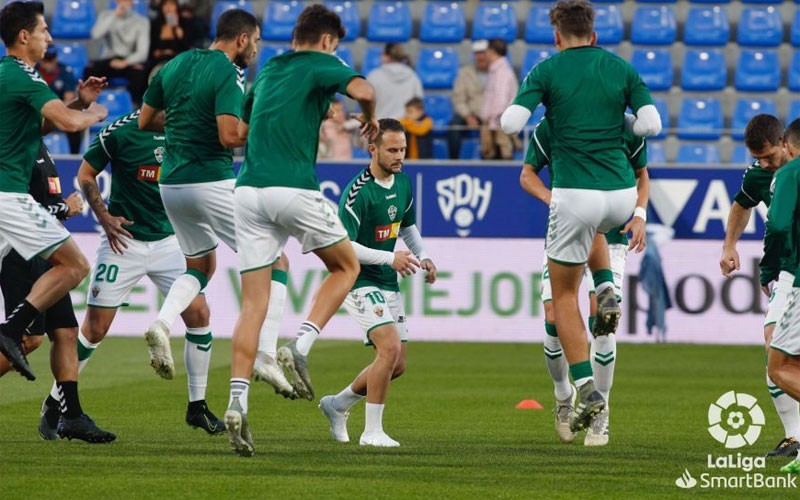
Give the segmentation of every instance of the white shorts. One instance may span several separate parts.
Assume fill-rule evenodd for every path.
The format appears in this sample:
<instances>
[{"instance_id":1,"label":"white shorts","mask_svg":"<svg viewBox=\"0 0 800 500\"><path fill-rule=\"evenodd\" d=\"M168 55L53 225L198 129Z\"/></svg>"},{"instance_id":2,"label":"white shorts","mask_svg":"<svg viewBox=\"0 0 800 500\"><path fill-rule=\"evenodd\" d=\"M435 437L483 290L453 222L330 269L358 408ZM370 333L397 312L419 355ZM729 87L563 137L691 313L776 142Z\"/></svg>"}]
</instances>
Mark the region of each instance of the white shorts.
<instances>
[{"instance_id":1,"label":"white shorts","mask_svg":"<svg viewBox=\"0 0 800 500\"><path fill-rule=\"evenodd\" d=\"M798 300L800 296L800 287L793 287L789 293L779 321L773 335L770 347L791 356L796 356L800 355L800 304Z\"/></svg>"},{"instance_id":2,"label":"white shorts","mask_svg":"<svg viewBox=\"0 0 800 500\"><path fill-rule=\"evenodd\" d=\"M221 240L233 250L237 251L234 221L234 195L235 179L183 185L160 185L160 193L168 217L174 229L180 247L184 255L189 258L201 257L213 251Z\"/></svg>"},{"instance_id":3,"label":"white shorts","mask_svg":"<svg viewBox=\"0 0 800 500\"><path fill-rule=\"evenodd\" d=\"M542 267L542 273L540 283L540 291L542 302L547 302L552 301L552 291L548 266L548 260L547 255L544 255ZM593 278L590 270L587 264L584 270L584 275L582 285L586 287L590 295L595 293L595 288Z\"/></svg>"},{"instance_id":4,"label":"white shorts","mask_svg":"<svg viewBox=\"0 0 800 500\"><path fill-rule=\"evenodd\" d=\"M603 233L626 222L632 216L637 197L636 186L626 189L606 191L583 189L553 188L552 193L545 248L549 258L568 264L581 264L587 261L594 237L597 232Z\"/></svg>"},{"instance_id":5,"label":"white shorts","mask_svg":"<svg viewBox=\"0 0 800 500\"><path fill-rule=\"evenodd\" d=\"M240 273L262 268L272 264L278 259L290 235L296 238L302 244L302 252L306 253L331 246L347 238L347 233L331 205L319 191L284 187L274 187L258 188L250 186L240 186L235 189L235 206L236 236L240 259Z\"/></svg>"},{"instance_id":6,"label":"white shorts","mask_svg":"<svg viewBox=\"0 0 800 500\"><path fill-rule=\"evenodd\" d=\"M347 296L344 302L344 307L348 312L359 324L365 332L364 345L371 345L370 332L381 325L396 324L401 342L408 342L406 318L402 296L399 292L382 290L373 286L367 286L354 289Z\"/></svg>"},{"instance_id":7,"label":"white shorts","mask_svg":"<svg viewBox=\"0 0 800 500\"><path fill-rule=\"evenodd\" d=\"M116 308L125 305L131 291L144 276L148 276L165 297L176 278L185 272L185 260L176 236L170 236L158 241L146 242L126 238L127 247L122 255L113 252L104 234L96 255L96 261L91 271L89 291L87 295L87 305L104 308Z\"/></svg>"},{"instance_id":8,"label":"white shorts","mask_svg":"<svg viewBox=\"0 0 800 500\"><path fill-rule=\"evenodd\" d=\"M621 244L609 244L609 254L616 295L619 302L621 302L623 298L623 293L625 270L628 253L628 246Z\"/></svg>"},{"instance_id":9,"label":"white shorts","mask_svg":"<svg viewBox=\"0 0 800 500\"><path fill-rule=\"evenodd\" d=\"M12 248L25 259L29 260L36 256L47 258L70 237L69 233L54 216L45 209L29 194L0 192L0 248L4 248L7 254L8 249Z\"/></svg>"},{"instance_id":10,"label":"white shorts","mask_svg":"<svg viewBox=\"0 0 800 500\"><path fill-rule=\"evenodd\" d=\"M785 271L781 271L778 280L774 285L769 299L767 312L764 321L764 327L775 324L779 321L788 297L793 288L794 276L790 273Z\"/></svg>"}]
</instances>

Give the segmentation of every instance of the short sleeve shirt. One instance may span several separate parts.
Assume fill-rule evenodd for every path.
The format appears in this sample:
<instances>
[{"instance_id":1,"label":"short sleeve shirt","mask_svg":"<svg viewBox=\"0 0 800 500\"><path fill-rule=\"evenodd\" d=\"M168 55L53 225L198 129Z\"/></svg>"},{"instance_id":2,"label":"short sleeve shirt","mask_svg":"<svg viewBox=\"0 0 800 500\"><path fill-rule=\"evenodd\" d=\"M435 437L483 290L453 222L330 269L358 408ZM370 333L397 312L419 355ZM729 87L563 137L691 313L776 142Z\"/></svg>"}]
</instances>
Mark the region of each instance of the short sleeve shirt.
<instances>
[{"instance_id":1,"label":"short sleeve shirt","mask_svg":"<svg viewBox=\"0 0 800 500\"><path fill-rule=\"evenodd\" d=\"M763 202L767 208L770 206L772 195L770 189L773 179L775 171L769 170L762 168L756 159L745 171L740 189L735 196L734 200L740 205L745 208L752 208Z\"/></svg>"}]
</instances>

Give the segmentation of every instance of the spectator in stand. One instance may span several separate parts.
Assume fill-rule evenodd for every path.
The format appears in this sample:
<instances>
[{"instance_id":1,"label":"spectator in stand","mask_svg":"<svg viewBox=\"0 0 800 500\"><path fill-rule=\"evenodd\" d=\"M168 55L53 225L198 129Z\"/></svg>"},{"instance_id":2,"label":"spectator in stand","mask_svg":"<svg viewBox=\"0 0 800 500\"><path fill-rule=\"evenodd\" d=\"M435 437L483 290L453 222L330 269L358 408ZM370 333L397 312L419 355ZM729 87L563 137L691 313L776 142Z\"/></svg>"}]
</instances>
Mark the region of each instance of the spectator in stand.
<instances>
[{"instance_id":1,"label":"spectator in stand","mask_svg":"<svg viewBox=\"0 0 800 500\"><path fill-rule=\"evenodd\" d=\"M450 159L458 159L460 155L461 144L464 137L470 135L472 131L462 128L466 126L477 130L481 123L480 115L484 92L488 79L488 71L487 50L490 43L486 40L476 40L472 45L474 60L472 65L465 65L460 68L456 77L451 97L454 111L447 137Z\"/></svg>"},{"instance_id":2,"label":"spectator in stand","mask_svg":"<svg viewBox=\"0 0 800 500\"><path fill-rule=\"evenodd\" d=\"M159 6L158 14L151 24L150 39L150 53L147 72L148 76L155 67L171 59L176 55L191 48L193 38L192 31L192 19L181 16L177 0L162 0Z\"/></svg>"},{"instance_id":3,"label":"spectator in stand","mask_svg":"<svg viewBox=\"0 0 800 500\"><path fill-rule=\"evenodd\" d=\"M352 160L352 144L354 137L354 133L358 132L361 124L358 120L349 118L345 112L343 102L339 100L335 100L332 104L327 119L323 121L321 128L318 157L331 160Z\"/></svg>"},{"instance_id":4,"label":"spectator in stand","mask_svg":"<svg viewBox=\"0 0 800 500\"><path fill-rule=\"evenodd\" d=\"M402 44L387 43L382 56L382 64L367 75L367 80L375 88L376 106L375 116L380 119L385 118L401 119L405 114L405 104L414 97L424 97L421 81L410 64L410 60Z\"/></svg>"},{"instance_id":5,"label":"spectator in stand","mask_svg":"<svg viewBox=\"0 0 800 500\"><path fill-rule=\"evenodd\" d=\"M517 77L507 57L507 45L502 39L494 39L489 42L486 52L489 74L480 110L481 128L481 155L483 159L498 159L509 160L513 158L514 147L518 139L505 134L500 125L500 117L516 96L519 86Z\"/></svg>"},{"instance_id":6,"label":"spectator in stand","mask_svg":"<svg viewBox=\"0 0 800 500\"><path fill-rule=\"evenodd\" d=\"M48 47L44 57L36 66L36 68L50 88L62 101L68 104L75 99L78 84L76 76L72 68L58 61L58 55L55 46L52 45ZM70 146L70 152L78 155L82 134L81 132L67 134Z\"/></svg>"},{"instance_id":7,"label":"spectator in stand","mask_svg":"<svg viewBox=\"0 0 800 500\"><path fill-rule=\"evenodd\" d=\"M405 128L407 140L407 146L406 159L430 159L433 155L433 122L431 118L425 114L424 103L422 99L418 97L414 97L406 103L405 110L405 115L400 121Z\"/></svg>"},{"instance_id":8,"label":"spectator in stand","mask_svg":"<svg viewBox=\"0 0 800 500\"><path fill-rule=\"evenodd\" d=\"M128 89L137 105L141 104L147 81L147 75L145 66L148 57L150 41L150 20L132 9L133 0L118 0L115 9L101 12L92 30L92 39L103 41L100 59L92 62L86 67L85 77L96 76L104 76L110 78L122 77L128 79Z\"/></svg>"}]
</instances>

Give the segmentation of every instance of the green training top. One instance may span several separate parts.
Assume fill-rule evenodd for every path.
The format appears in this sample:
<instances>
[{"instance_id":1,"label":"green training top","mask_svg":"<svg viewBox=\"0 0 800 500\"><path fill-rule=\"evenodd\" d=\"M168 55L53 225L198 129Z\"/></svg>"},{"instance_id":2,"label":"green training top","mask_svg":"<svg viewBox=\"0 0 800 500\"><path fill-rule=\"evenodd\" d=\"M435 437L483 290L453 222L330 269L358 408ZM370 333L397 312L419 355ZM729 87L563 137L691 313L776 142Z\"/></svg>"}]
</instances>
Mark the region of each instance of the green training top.
<instances>
[{"instance_id":1,"label":"green training top","mask_svg":"<svg viewBox=\"0 0 800 500\"><path fill-rule=\"evenodd\" d=\"M753 208L762 202L769 208L772 196L770 187L776 170L768 170L761 167L759 162L756 159L745 171L740 189L735 196L734 201L745 208Z\"/></svg>"},{"instance_id":2,"label":"green training top","mask_svg":"<svg viewBox=\"0 0 800 500\"><path fill-rule=\"evenodd\" d=\"M194 49L180 54L170 61L154 76L144 97L144 102L154 108L166 110L166 152L160 184L190 184L211 182L233 178L232 150L220 145L216 117L222 115L240 116L245 87L245 72L229 60L221 50Z\"/></svg>"},{"instance_id":3,"label":"green training top","mask_svg":"<svg viewBox=\"0 0 800 500\"><path fill-rule=\"evenodd\" d=\"M394 252L395 246L400 228L416 224L416 216L411 183L407 175L401 172L394 175L394 183L388 188L378 182L367 168L350 182L343 192L339 205L338 212L350 239L366 247L383 251ZM353 288L371 286L390 291L399 291L397 272L388 265L361 265L361 270Z\"/></svg>"},{"instance_id":4,"label":"green training top","mask_svg":"<svg viewBox=\"0 0 800 500\"><path fill-rule=\"evenodd\" d=\"M551 179L554 175L553 168L550 164L551 147L551 135L549 125L543 119L536 127L529 141L524 163L533 167L537 174L546 166L550 165ZM646 167L647 163L646 141L643 137L639 137L626 130L623 135L623 139L625 146L625 153L631 166L636 170ZM624 229L624 225L610 229L605 235L608 244L617 244L628 245L629 241L626 234L619 233Z\"/></svg>"},{"instance_id":5,"label":"green training top","mask_svg":"<svg viewBox=\"0 0 800 500\"><path fill-rule=\"evenodd\" d=\"M761 272L761 283L766 284L778 277L780 269L787 271L795 275L794 287L800 286L800 274L798 270L798 244L800 244L800 205L798 195L800 191L800 159L794 159L776 171L774 178L774 190L769 208L764 241L764 255L760 264Z\"/></svg>"},{"instance_id":6,"label":"green training top","mask_svg":"<svg viewBox=\"0 0 800 500\"><path fill-rule=\"evenodd\" d=\"M545 118L552 130L552 147L551 164L556 167L553 179L553 187L601 190L617 190L635 186L635 178L626 158L622 136L625 129L623 114L628 107L634 110L653 103L649 91L634 68L621 58L601 48L588 46L564 50L543 61L534 67L524 80L513 103L534 110L540 102L547 107Z\"/></svg>"},{"instance_id":7,"label":"green training top","mask_svg":"<svg viewBox=\"0 0 800 500\"><path fill-rule=\"evenodd\" d=\"M138 129L139 110L115 121L103 129L87 150L83 158L94 169L100 171L110 162L112 179L108 210L111 215L124 217L134 223L125 227L137 241L157 241L173 234L173 229L168 219L160 197L158 183L165 150L165 134Z\"/></svg>"},{"instance_id":8,"label":"green training top","mask_svg":"<svg viewBox=\"0 0 800 500\"><path fill-rule=\"evenodd\" d=\"M336 93L345 93L349 82L360 75L336 56L316 51L303 50L295 52L289 52L273 58L261 69L254 84L247 95L243 106L242 119L250 125L246 155L237 180L237 186L271 187L278 186L314 190L320 189L315 168L319 139L319 129Z\"/></svg>"},{"instance_id":9,"label":"green training top","mask_svg":"<svg viewBox=\"0 0 800 500\"><path fill-rule=\"evenodd\" d=\"M42 118L40 111L47 102L58 98L36 70L15 56L4 56L0 62L0 139L0 192L28 193L34 163L40 149Z\"/></svg>"}]
</instances>

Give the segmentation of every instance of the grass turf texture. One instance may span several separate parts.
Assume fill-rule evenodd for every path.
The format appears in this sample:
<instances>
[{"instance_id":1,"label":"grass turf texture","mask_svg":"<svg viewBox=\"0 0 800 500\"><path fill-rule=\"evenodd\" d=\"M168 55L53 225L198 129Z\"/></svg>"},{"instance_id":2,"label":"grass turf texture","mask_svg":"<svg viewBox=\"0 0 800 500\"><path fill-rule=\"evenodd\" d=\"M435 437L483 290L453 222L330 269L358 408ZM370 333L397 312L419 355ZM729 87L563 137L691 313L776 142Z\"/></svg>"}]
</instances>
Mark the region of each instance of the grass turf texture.
<instances>
[{"instance_id":1,"label":"grass turf texture","mask_svg":"<svg viewBox=\"0 0 800 500\"><path fill-rule=\"evenodd\" d=\"M616 378L611 399L611 441L605 448L584 448L582 433L571 446L559 443L553 428L553 387L546 373L541 345L409 343L409 372L392 386L384 418L386 431L403 445L394 450L364 449L357 444L364 422L363 402L354 408L349 421L350 444L333 443L326 420L312 402L283 400L262 383L254 383L250 392L250 418L257 454L248 460L231 453L225 436L210 437L183 422L186 404L186 376L181 362L182 340L172 341L178 375L172 382L159 379L147 364L146 346L142 339L108 338L96 352L80 382L83 408L103 427L118 433L118 441L109 445L89 445L78 441L43 442L36 432L39 406L50 387L46 345L31 357L38 380L30 384L12 372L0 381L0 496L4 498L218 498L612 498L677 498L689 495L674 484L685 468L696 478L706 470L707 455L761 455L775 445L784 435L764 384L763 349L755 347L723 347L672 345L619 345ZM729 452L706 432L707 406L730 389L756 396L767 418L757 445ZM317 397L339 391L371 357L371 351L353 342L318 341L309 362ZM221 418L227 401L231 342L216 340L207 399L212 410ZM777 494L768 490L694 490L690 493L709 498L765 498ZM524 398L541 401L545 410L515 410L514 405ZM789 459L770 459L763 473L774 476Z\"/></svg>"}]
</instances>

